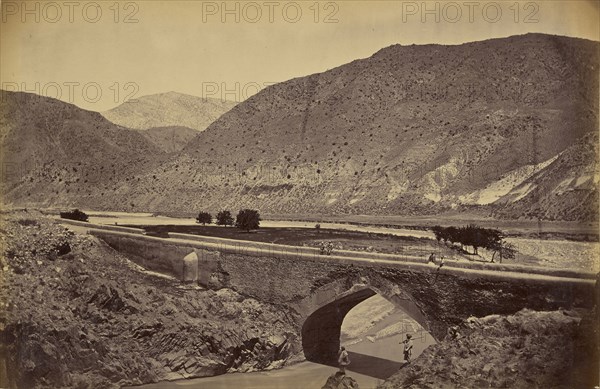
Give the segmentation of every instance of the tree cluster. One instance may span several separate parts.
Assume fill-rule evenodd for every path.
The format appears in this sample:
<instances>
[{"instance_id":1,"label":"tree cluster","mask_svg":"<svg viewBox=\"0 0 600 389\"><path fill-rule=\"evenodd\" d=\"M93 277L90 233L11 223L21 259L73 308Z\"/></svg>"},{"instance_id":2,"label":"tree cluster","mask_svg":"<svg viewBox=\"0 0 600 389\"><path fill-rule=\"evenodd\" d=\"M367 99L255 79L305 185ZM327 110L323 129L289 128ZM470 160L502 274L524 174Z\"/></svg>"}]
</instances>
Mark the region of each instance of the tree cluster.
<instances>
[{"instance_id":1,"label":"tree cluster","mask_svg":"<svg viewBox=\"0 0 600 389\"><path fill-rule=\"evenodd\" d=\"M468 225L465 227L447 227L435 226L431 228L437 240L446 243L458 243L462 246L472 246L476 256L480 247L494 252L492 259L492 263L497 252L500 256L500 261L503 258L514 258L516 251L514 246L504 240L504 235L500 230L483 228L475 225Z\"/></svg>"},{"instance_id":2,"label":"tree cluster","mask_svg":"<svg viewBox=\"0 0 600 389\"><path fill-rule=\"evenodd\" d=\"M231 212L227 210L222 210L217 213L215 221L216 225L227 226L232 226L234 225L240 229L248 231L259 228L260 222L260 216L257 210L248 209L244 209L239 211L234 222ZM213 219L211 213L201 211L196 218L196 222L204 225L212 223Z\"/></svg>"}]
</instances>

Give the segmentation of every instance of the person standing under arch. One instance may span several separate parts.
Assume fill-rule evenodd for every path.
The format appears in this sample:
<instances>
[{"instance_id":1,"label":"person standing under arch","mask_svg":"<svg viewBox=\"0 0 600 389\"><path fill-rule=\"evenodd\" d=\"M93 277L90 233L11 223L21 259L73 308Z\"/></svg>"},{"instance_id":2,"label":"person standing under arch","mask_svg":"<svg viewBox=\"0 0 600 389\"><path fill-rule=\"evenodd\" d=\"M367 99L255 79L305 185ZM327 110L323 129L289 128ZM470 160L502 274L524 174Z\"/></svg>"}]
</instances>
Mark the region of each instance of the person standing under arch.
<instances>
[{"instance_id":1,"label":"person standing under arch","mask_svg":"<svg viewBox=\"0 0 600 389\"><path fill-rule=\"evenodd\" d=\"M404 344L403 351L404 355L404 359L406 363L410 363L412 354L413 344L412 339L412 335L407 333L405 341L400 342Z\"/></svg>"},{"instance_id":2,"label":"person standing under arch","mask_svg":"<svg viewBox=\"0 0 600 389\"><path fill-rule=\"evenodd\" d=\"M345 347L341 346L338 358L338 362L340 367L340 372L345 375L345 369L350 363L350 361L348 353L345 348Z\"/></svg>"}]
</instances>

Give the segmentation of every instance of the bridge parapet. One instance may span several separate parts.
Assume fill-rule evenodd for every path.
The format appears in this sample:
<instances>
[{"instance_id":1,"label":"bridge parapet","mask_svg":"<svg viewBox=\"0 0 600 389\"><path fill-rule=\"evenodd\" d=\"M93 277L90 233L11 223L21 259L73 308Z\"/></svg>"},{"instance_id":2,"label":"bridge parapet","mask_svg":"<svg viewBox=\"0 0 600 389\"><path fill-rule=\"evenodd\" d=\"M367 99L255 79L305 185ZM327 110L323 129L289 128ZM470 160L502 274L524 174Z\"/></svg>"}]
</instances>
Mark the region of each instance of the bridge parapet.
<instances>
[{"instance_id":1,"label":"bridge parapet","mask_svg":"<svg viewBox=\"0 0 600 389\"><path fill-rule=\"evenodd\" d=\"M146 258L141 265L149 266L158 271L170 268L181 276L180 266L176 262L181 261L184 256L195 250L204 250L199 252L200 263L210 260L215 261L214 253L285 259L314 260L326 263L347 264L384 268L395 268L418 271L460 275L471 278L484 277L500 279L519 279L529 283L543 282L547 283L569 281L574 282L593 283L597 275L595 273L572 269L534 267L518 265L449 261L441 268L418 257L400 256L381 254L376 257L361 252L341 251L331 255L321 255L314 248L235 240L191 235L195 239L187 239L190 235L182 234L172 234L173 238L161 238L142 235L138 233L91 229L90 233L118 246L118 250ZM162 260L170 265L154 263ZM209 259L201 258L208 256L208 252L213 252Z\"/></svg>"},{"instance_id":2,"label":"bridge parapet","mask_svg":"<svg viewBox=\"0 0 600 389\"><path fill-rule=\"evenodd\" d=\"M336 250L333 255L321 255L318 248L267 243L187 234L177 233L169 233L169 237L173 239L194 241L213 245L201 246L210 249L216 249L220 251L245 255L254 255L275 257L279 256L304 258L311 257L325 261L337 258L369 259L383 261L426 263L429 268L435 265L427 264L427 259L419 256L362 252L346 250ZM511 264L466 262L447 260L443 266L447 267L468 269L545 275L557 277L579 278L592 280L596 278L596 273L575 269L563 268L551 268Z\"/></svg>"}]
</instances>

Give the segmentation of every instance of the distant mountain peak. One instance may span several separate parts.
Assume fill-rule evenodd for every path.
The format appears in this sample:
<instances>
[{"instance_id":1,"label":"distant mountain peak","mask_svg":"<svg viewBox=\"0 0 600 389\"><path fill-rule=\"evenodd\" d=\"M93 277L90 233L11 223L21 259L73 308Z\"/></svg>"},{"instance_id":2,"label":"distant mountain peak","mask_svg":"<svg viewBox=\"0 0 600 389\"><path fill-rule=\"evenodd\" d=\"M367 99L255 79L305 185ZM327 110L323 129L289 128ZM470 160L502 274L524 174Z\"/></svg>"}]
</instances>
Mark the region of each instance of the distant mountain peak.
<instances>
[{"instance_id":1,"label":"distant mountain peak","mask_svg":"<svg viewBox=\"0 0 600 389\"><path fill-rule=\"evenodd\" d=\"M141 130L158 127L170 127L179 126L191 128L197 131L202 131L222 114L234 107L238 103L223 100L199 97L173 91L142 96L130 100L110 110L102 112L103 116L112 122L126 127Z\"/></svg>"}]
</instances>

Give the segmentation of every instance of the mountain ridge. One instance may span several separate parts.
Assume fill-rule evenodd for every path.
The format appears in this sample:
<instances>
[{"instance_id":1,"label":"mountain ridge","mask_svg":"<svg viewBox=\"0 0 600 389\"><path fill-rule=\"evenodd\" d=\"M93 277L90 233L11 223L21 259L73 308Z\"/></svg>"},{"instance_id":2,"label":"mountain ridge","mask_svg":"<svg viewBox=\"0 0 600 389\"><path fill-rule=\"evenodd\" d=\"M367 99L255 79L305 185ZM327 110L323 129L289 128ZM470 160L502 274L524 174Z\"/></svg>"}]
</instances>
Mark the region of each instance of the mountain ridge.
<instances>
[{"instance_id":1,"label":"mountain ridge","mask_svg":"<svg viewBox=\"0 0 600 389\"><path fill-rule=\"evenodd\" d=\"M589 86L597 84L598 42L538 33L453 46L390 46L365 59L357 60L327 71L270 86L223 115L163 167L187 183L201 182L201 177L192 172L214 165L211 181L222 183L201 191L204 202L214 206L226 199L234 205L242 204L279 213L314 212L350 213L435 212L463 206L459 198L482 188L499 179L508 171L554 158L586 134L597 128L597 91ZM217 172L235 170L242 176L250 177L253 170L265 170L260 166L266 166L278 173L240 184L228 183L228 176ZM158 178L169 187L177 184L166 174ZM318 180L315 185L303 185L301 177ZM504 212L507 217L524 217L525 213L517 215ZM221 145L218 137L228 139ZM568 219L578 215L562 215Z\"/></svg>"},{"instance_id":2,"label":"mountain ridge","mask_svg":"<svg viewBox=\"0 0 600 389\"><path fill-rule=\"evenodd\" d=\"M542 218L564 220L597 220L597 139L598 123L598 42L543 34L529 34L457 45L391 46L380 50L368 58L356 60L327 71L272 85L227 111L188 142L182 142L149 168L135 173L130 180L119 180L110 197L86 199L93 207L105 209L133 201L137 210L171 212L251 207L266 213L291 214L369 214L428 215L464 209L505 218ZM577 188L569 191L560 190L560 184Z\"/></svg>"}]
</instances>

